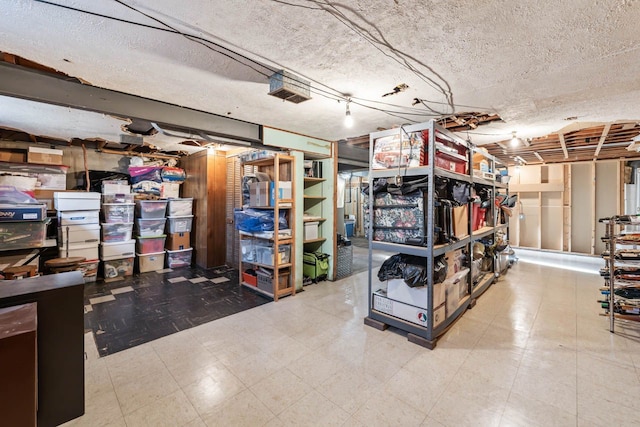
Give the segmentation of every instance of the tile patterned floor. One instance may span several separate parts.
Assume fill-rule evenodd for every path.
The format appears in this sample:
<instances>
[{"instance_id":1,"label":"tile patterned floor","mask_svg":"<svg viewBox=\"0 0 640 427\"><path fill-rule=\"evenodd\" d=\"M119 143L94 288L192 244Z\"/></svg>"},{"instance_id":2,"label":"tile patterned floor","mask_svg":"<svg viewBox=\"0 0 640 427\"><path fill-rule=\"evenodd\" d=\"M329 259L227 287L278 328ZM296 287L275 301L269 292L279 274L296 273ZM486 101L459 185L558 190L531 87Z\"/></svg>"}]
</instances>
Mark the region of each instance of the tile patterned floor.
<instances>
[{"instance_id":1,"label":"tile patterned floor","mask_svg":"<svg viewBox=\"0 0 640 427\"><path fill-rule=\"evenodd\" d=\"M322 282L307 288L303 293L209 322L100 359L91 334L86 334L86 414L68 425L153 426L279 426L330 425L363 426L638 426L640 382L640 334L638 325L618 324L618 334L609 334L607 319L599 316L598 289L602 283L598 275L520 261L507 275L491 287L465 315L446 333L432 352L410 343L401 332L390 330L381 332L362 324L367 312L367 272L336 282Z\"/></svg>"},{"instance_id":2,"label":"tile patterned floor","mask_svg":"<svg viewBox=\"0 0 640 427\"><path fill-rule=\"evenodd\" d=\"M111 354L245 310L267 303L269 299L249 290L238 286L237 270L231 268L205 269L188 269L166 270L141 274L119 281L108 283L99 282L85 286L85 329L93 331L100 356Z\"/></svg>"}]
</instances>

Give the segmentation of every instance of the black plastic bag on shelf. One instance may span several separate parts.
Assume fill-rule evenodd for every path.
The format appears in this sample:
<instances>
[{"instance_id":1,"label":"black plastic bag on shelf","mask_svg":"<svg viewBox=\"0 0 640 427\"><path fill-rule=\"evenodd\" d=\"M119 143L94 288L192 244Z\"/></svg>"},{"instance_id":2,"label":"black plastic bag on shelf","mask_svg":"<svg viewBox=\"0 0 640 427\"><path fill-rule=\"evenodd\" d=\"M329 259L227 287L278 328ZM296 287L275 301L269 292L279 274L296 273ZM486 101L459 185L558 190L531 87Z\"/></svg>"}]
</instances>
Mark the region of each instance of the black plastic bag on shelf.
<instances>
[{"instance_id":1,"label":"black plastic bag on shelf","mask_svg":"<svg viewBox=\"0 0 640 427\"><path fill-rule=\"evenodd\" d=\"M471 184L466 182L456 181L452 181L451 186L451 192L452 200L459 205L464 205L468 203L470 199L470 190Z\"/></svg>"},{"instance_id":2,"label":"black plastic bag on shelf","mask_svg":"<svg viewBox=\"0 0 640 427\"><path fill-rule=\"evenodd\" d=\"M434 259L433 284L445 282L448 271L448 266L444 254Z\"/></svg>"},{"instance_id":3,"label":"black plastic bag on shelf","mask_svg":"<svg viewBox=\"0 0 640 427\"><path fill-rule=\"evenodd\" d=\"M426 263L426 258L403 254L396 254L384 261L378 273L378 280L383 281L394 279L403 279L406 284L410 287L416 287L425 286L428 282ZM434 259L434 283L439 283L445 280L447 273L448 266L443 255Z\"/></svg>"}]
</instances>

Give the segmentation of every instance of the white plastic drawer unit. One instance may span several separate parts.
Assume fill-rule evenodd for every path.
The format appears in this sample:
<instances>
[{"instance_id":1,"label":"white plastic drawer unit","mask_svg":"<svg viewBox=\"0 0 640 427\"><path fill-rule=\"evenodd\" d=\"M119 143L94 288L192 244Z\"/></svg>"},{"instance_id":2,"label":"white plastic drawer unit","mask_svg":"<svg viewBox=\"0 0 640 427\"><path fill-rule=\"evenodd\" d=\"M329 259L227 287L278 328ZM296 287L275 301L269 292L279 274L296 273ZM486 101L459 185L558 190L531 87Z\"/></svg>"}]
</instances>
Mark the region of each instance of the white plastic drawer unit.
<instances>
[{"instance_id":1,"label":"white plastic drawer unit","mask_svg":"<svg viewBox=\"0 0 640 427\"><path fill-rule=\"evenodd\" d=\"M85 224L99 224L99 210L84 210L80 211L58 211L58 222L60 226L72 225Z\"/></svg>"}]
</instances>

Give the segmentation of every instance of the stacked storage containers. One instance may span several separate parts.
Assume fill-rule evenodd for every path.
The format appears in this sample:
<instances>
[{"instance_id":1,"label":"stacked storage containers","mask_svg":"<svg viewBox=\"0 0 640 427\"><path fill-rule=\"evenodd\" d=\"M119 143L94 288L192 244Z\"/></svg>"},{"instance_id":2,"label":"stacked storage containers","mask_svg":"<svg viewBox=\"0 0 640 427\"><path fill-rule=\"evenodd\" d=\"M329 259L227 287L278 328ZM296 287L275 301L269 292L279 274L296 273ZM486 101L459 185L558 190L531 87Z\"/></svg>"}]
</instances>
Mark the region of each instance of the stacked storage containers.
<instances>
[{"instance_id":1,"label":"stacked storage containers","mask_svg":"<svg viewBox=\"0 0 640 427\"><path fill-rule=\"evenodd\" d=\"M193 217L192 213L193 203L193 198L177 198L168 200L167 225L167 231L168 235L166 247L167 251L167 266L170 268L186 267L191 265L192 253L193 250L190 243L190 235Z\"/></svg>"},{"instance_id":2,"label":"stacked storage containers","mask_svg":"<svg viewBox=\"0 0 640 427\"><path fill-rule=\"evenodd\" d=\"M135 253L135 242L132 238L132 233L134 221L134 208L133 197L127 184L123 183L117 186L109 185L103 185L102 204L102 214L103 218L102 229L101 259L103 263L104 281L110 281L118 280L133 274L133 269Z\"/></svg>"},{"instance_id":3,"label":"stacked storage containers","mask_svg":"<svg viewBox=\"0 0 640 427\"><path fill-rule=\"evenodd\" d=\"M138 259L138 269L140 273L162 270L164 266L165 253L164 249L166 237L164 233L166 220L165 216L167 204L167 200L137 200L136 207L137 216L136 220L137 242L136 247Z\"/></svg>"},{"instance_id":4,"label":"stacked storage containers","mask_svg":"<svg viewBox=\"0 0 640 427\"><path fill-rule=\"evenodd\" d=\"M54 206L57 211L58 223L58 238L59 254L60 258L73 257L83 257L87 260L81 264L80 268L84 273L85 282L95 281L97 276L99 252L100 232L99 214L100 210L100 193L82 192L54 192Z\"/></svg>"}]
</instances>

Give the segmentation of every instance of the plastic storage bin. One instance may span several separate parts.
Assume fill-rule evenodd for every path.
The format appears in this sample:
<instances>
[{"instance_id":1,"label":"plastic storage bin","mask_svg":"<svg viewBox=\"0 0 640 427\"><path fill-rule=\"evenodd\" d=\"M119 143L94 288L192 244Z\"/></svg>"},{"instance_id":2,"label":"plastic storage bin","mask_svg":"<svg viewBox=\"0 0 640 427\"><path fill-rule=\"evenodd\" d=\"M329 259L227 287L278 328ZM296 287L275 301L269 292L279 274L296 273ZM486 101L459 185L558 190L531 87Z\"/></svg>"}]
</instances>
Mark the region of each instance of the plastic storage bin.
<instances>
[{"instance_id":1,"label":"plastic storage bin","mask_svg":"<svg viewBox=\"0 0 640 427\"><path fill-rule=\"evenodd\" d=\"M193 198L184 198L180 199L168 199L168 205L167 216L174 217L185 216L192 215Z\"/></svg>"},{"instance_id":2,"label":"plastic storage bin","mask_svg":"<svg viewBox=\"0 0 640 427\"><path fill-rule=\"evenodd\" d=\"M158 219L146 219L140 218L136 220L137 230L137 234L141 237L149 237L160 236L164 234L166 218Z\"/></svg>"},{"instance_id":3,"label":"plastic storage bin","mask_svg":"<svg viewBox=\"0 0 640 427\"><path fill-rule=\"evenodd\" d=\"M141 254L140 253L136 254L138 261L138 269L140 273L156 271L164 269L165 255L165 251L155 253Z\"/></svg>"},{"instance_id":4,"label":"plastic storage bin","mask_svg":"<svg viewBox=\"0 0 640 427\"><path fill-rule=\"evenodd\" d=\"M115 203L117 204L102 204L102 210L105 223L133 223L134 219L134 204Z\"/></svg>"},{"instance_id":5,"label":"plastic storage bin","mask_svg":"<svg viewBox=\"0 0 640 427\"><path fill-rule=\"evenodd\" d=\"M160 253L158 252L164 251L164 247L165 243L166 235L154 237L137 237L137 252L141 254Z\"/></svg>"},{"instance_id":6,"label":"plastic storage bin","mask_svg":"<svg viewBox=\"0 0 640 427\"><path fill-rule=\"evenodd\" d=\"M105 204L134 204L134 194L130 193L116 193L114 194L102 194L102 203Z\"/></svg>"},{"instance_id":7,"label":"plastic storage bin","mask_svg":"<svg viewBox=\"0 0 640 427\"><path fill-rule=\"evenodd\" d=\"M134 257L126 257L122 258L114 258L103 261L103 272L104 280L107 282L119 280L127 276L131 276L133 274L134 264Z\"/></svg>"},{"instance_id":8,"label":"plastic storage bin","mask_svg":"<svg viewBox=\"0 0 640 427\"><path fill-rule=\"evenodd\" d=\"M85 284L91 282L95 282L97 278L98 269L99 265L99 260L95 259L96 260L91 260L83 262L78 264L77 270L82 272ZM97 253L97 247L96 250Z\"/></svg>"},{"instance_id":9,"label":"plastic storage bin","mask_svg":"<svg viewBox=\"0 0 640 427\"><path fill-rule=\"evenodd\" d=\"M147 219L154 218L164 218L166 210L167 204L167 200L140 200L136 202L136 207L139 217Z\"/></svg>"},{"instance_id":10,"label":"plastic storage bin","mask_svg":"<svg viewBox=\"0 0 640 427\"><path fill-rule=\"evenodd\" d=\"M51 219L47 219L44 221L6 222L0 222L0 247L2 250L43 247L46 237L46 229Z\"/></svg>"},{"instance_id":11,"label":"plastic storage bin","mask_svg":"<svg viewBox=\"0 0 640 427\"><path fill-rule=\"evenodd\" d=\"M188 249L176 251L167 250L167 267L172 268L186 267L191 265L192 248Z\"/></svg>"},{"instance_id":12,"label":"plastic storage bin","mask_svg":"<svg viewBox=\"0 0 640 427\"><path fill-rule=\"evenodd\" d=\"M191 232L191 230L193 215L177 217L168 217L168 232L170 233Z\"/></svg>"},{"instance_id":13,"label":"plastic storage bin","mask_svg":"<svg viewBox=\"0 0 640 427\"><path fill-rule=\"evenodd\" d=\"M132 235L133 223L102 223L102 242L123 242L128 241L132 239Z\"/></svg>"},{"instance_id":14,"label":"plastic storage bin","mask_svg":"<svg viewBox=\"0 0 640 427\"><path fill-rule=\"evenodd\" d=\"M256 262L266 265L274 266L274 248L271 246L265 246L255 245L256 257ZM290 263L290 245L279 245L278 261L278 265Z\"/></svg>"}]
</instances>

